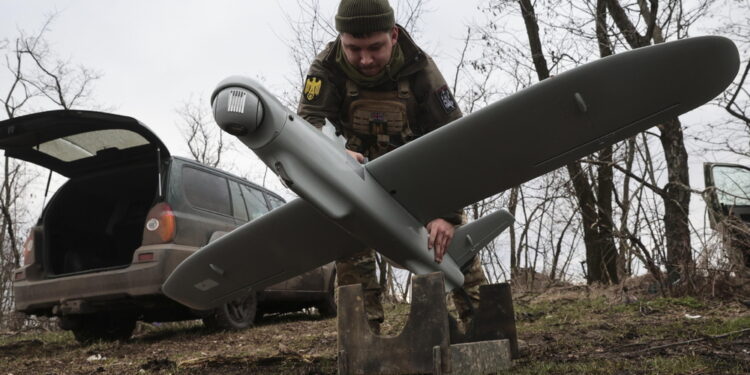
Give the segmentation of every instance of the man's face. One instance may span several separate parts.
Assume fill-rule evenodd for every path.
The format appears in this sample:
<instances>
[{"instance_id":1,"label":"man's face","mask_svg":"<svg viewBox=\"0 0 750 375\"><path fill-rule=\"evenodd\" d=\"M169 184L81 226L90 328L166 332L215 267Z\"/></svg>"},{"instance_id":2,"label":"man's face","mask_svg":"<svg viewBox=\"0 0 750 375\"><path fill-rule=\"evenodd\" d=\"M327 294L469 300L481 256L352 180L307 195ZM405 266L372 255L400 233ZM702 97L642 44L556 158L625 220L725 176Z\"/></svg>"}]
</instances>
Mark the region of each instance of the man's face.
<instances>
[{"instance_id":1,"label":"man's face","mask_svg":"<svg viewBox=\"0 0 750 375\"><path fill-rule=\"evenodd\" d=\"M398 30L395 26L390 32L375 32L367 35L363 38L355 38L352 34L346 33L341 33L341 41L344 53L349 63L357 69L362 74L369 77L379 74L390 60L394 46L398 38Z\"/></svg>"}]
</instances>

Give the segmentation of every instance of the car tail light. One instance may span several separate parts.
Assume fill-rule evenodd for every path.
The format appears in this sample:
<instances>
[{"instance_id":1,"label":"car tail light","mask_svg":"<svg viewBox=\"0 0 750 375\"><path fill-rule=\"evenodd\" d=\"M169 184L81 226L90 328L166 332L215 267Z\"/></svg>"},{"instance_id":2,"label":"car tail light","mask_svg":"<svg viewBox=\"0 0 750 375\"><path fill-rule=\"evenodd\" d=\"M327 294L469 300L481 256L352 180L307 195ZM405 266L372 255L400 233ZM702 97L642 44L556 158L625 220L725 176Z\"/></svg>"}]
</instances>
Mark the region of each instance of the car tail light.
<instances>
[{"instance_id":1,"label":"car tail light","mask_svg":"<svg viewBox=\"0 0 750 375\"><path fill-rule=\"evenodd\" d=\"M35 259L34 254L34 249L33 230L29 235L27 239L24 244L23 251L23 264L26 266L34 263Z\"/></svg>"},{"instance_id":2,"label":"car tail light","mask_svg":"<svg viewBox=\"0 0 750 375\"><path fill-rule=\"evenodd\" d=\"M144 253L139 253L137 256L137 262L140 263L147 262L151 262L155 260L155 256L153 252L142 252Z\"/></svg>"},{"instance_id":3,"label":"car tail light","mask_svg":"<svg viewBox=\"0 0 750 375\"><path fill-rule=\"evenodd\" d=\"M166 243L173 240L176 232L176 225L174 213L168 203L162 202L151 208L146 219L143 238L143 245Z\"/></svg>"}]
</instances>

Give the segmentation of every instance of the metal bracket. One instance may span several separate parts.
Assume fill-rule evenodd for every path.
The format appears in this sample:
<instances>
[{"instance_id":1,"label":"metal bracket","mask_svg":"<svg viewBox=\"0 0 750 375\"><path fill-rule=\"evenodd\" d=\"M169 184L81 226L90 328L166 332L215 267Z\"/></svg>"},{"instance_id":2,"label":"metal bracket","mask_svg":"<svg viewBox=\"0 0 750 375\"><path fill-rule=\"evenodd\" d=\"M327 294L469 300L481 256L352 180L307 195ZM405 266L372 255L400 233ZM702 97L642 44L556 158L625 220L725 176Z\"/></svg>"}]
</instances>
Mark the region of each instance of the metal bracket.
<instances>
[{"instance_id":1,"label":"metal bracket","mask_svg":"<svg viewBox=\"0 0 750 375\"><path fill-rule=\"evenodd\" d=\"M403 330L396 336L383 336L374 334L369 327L364 309L362 288L360 284L339 287L338 320L338 370L339 374L474 374L493 373L510 367L512 350L517 347L510 289L507 283L480 287L480 306L467 333L462 333L457 330L448 313L445 302L443 274L439 273L413 277L411 310ZM508 301L495 300L506 297Z\"/></svg>"}]
</instances>

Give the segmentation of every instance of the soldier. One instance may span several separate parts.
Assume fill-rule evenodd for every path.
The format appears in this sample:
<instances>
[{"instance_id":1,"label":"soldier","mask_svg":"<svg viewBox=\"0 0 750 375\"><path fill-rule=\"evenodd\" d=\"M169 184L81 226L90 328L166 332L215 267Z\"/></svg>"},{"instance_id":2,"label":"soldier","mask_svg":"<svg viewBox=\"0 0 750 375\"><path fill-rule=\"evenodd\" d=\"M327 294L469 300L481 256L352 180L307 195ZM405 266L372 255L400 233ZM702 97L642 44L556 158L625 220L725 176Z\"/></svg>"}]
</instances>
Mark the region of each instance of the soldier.
<instances>
[{"instance_id":1,"label":"soldier","mask_svg":"<svg viewBox=\"0 0 750 375\"><path fill-rule=\"evenodd\" d=\"M346 139L346 149L351 156L361 163L367 158L374 159L398 147L462 116L454 97L432 59L419 48L403 28L395 23L394 12L387 0L341 0L334 23L340 35L316 56L308 72L297 113L318 128L323 128L326 118L335 126L337 133ZM336 262L338 285L363 284L366 313L372 329L378 334L383 317L380 288L376 276L373 250L367 250ZM434 250L435 261L440 263L454 232L454 226L464 223L463 213L459 210L431 221L426 225L429 235L428 247ZM466 269L464 289L475 308L479 299L478 287L487 283L479 260L476 256ZM452 297L461 321L465 323L470 316L472 308L465 297L454 292Z\"/></svg>"}]
</instances>

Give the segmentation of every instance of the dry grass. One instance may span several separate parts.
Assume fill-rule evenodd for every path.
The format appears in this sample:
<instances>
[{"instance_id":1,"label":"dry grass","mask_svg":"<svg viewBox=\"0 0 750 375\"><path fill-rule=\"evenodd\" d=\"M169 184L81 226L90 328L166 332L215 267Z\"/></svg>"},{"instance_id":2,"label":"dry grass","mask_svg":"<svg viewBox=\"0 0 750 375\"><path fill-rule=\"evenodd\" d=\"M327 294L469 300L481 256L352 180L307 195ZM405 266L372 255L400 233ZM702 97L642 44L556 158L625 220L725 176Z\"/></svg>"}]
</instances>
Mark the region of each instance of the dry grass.
<instances>
[{"instance_id":1,"label":"dry grass","mask_svg":"<svg viewBox=\"0 0 750 375\"><path fill-rule=\"evenodd\" d=\"M516 293L517 328L520 338L526 342L529 355L516 361L510 374L737 374L750 373L750 333L741 331L750 328L750 309L737 301L691 298L662 298L637 284L626 291L621 287L561 286L538 293ZM213 332L205 330L199 322L174 323L159 325L140 325L133 339L125 343L96 343L87 347L77 344L68 332L38 330L0 335L0 374L91 374L95 373L196 374L336 374L336 319L325 320L306 314L287 314L268 318L256 327L240 332ZM409 312L408 304L386 305L386 321L383 326L383 333L394 334L400 330ZM728 332L741 332L726 337L710 338Z\"/></svg>"}]
</instances>

